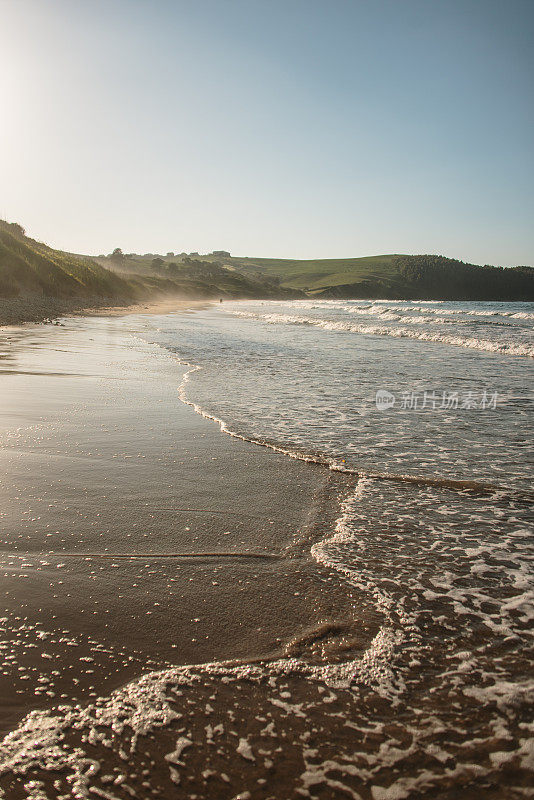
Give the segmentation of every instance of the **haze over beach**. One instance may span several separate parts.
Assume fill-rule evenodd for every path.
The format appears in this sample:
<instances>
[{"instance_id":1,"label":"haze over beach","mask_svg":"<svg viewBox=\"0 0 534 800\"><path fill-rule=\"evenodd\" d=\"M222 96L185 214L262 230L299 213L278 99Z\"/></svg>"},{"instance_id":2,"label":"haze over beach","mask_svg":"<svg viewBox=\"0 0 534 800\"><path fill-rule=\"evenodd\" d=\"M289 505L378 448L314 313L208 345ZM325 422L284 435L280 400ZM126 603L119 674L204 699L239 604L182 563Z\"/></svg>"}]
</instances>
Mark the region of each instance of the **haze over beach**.
<instances>
[{"instance_id":1,"label":"haze over beach","mask_svg":"<svg viewBox=\"0 0 534 800\"><path fill-rule=\"evenodd\" d=\"M534 304L532 154L533 7L530 2L302 2L222 2L1 0L0 73L3 90L0 223L0 799L27 800L186 798L190 800L405 800L522 800L533 796L533 518Z\"/></svg>"}]
</instances>

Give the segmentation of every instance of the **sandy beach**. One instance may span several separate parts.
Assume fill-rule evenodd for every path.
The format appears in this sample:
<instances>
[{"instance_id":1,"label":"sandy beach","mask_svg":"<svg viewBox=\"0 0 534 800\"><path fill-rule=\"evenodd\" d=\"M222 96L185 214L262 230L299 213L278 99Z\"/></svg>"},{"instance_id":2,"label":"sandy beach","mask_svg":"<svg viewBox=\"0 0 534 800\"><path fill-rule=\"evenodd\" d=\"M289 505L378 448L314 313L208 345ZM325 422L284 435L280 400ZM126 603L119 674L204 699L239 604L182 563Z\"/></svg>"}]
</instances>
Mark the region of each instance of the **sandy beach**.
<instances>
[{"instance_id":1,"label":"sandy beach","mask_svg":"<svg viewBox=\"0 0 534 800\"><path fill-rule=\"evenodd\" d=\"M50 297L27 296L10 298L0 298L0 328L28 323L50 322L66 315L73 316L120 316L132 314L164 314L186 309L200 308L210 304L209 300L190 300L186 298L169 296L150 299L146 301L132 304L128 301L118 305L109 305L105 298L74 299L70 300Z\"/></svg>"},{"instance_id":2,"label":"sandy beach","mask_svg":"<svg viewBox=\"0 0 534 800\"><path fill-rule=\"evenodd\" d=\"M175 359L138 338L144 317L97 316L62 320L63 327L37 325L8 329L1 333L2 371L1 461L2 483L3 666L0 684L2 732L11 731L27 712L68 703L88 703L150 670L217 661L275 658L313 643L316 629L320 638L339 640L351 632L352 647L363 647L370 639L372 624L359 625L359 644L354 644L354 610L341 592L321 590L328 576L310 560L309 545L330 523L345 481L317 465L306 464L223 435L216 426L179 402L177 389L185 369Z\"/></svg>"}]
</instances>

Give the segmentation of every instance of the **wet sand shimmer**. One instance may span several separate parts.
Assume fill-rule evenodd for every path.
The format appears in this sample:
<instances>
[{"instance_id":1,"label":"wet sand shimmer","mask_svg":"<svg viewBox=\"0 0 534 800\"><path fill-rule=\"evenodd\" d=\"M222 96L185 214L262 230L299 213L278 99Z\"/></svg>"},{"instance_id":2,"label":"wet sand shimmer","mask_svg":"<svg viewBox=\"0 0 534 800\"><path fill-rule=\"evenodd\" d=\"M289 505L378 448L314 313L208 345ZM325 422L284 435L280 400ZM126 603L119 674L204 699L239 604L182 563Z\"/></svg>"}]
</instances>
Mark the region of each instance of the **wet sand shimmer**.
<instances>
[{"instance_id":1,"label":"wet sand shimmer","mask_svg":"<svg viewBox=\"0 0 534 800\"><path fill-rule=\"evenodd\" d=\"M227 437L179 401L177 388L184 370L175 359L135 337L143 317L124 319L71 319L59 328L36 326L2 333L0 451L2 482L2 594L4 613L5 658L0 683L2 730L9 730L29 710L101 695L152 668L227 659L250 659L281 654L288 643L321 622L351 618L350 604L340 592L322 592L325 577L309 558L309 540L321 535L316 527L329 525L343 481L324 470Z\"/></svg>"}]
</instances>

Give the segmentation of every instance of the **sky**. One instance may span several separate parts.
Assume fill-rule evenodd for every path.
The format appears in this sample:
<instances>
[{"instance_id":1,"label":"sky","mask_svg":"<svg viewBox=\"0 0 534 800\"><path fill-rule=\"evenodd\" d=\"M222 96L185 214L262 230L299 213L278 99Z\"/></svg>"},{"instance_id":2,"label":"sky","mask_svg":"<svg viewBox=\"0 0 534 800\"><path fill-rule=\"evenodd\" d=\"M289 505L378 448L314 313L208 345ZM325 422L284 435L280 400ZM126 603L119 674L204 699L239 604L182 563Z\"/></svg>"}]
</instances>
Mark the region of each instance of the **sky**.
<instances>
[{"instance_id":1,"label":"sky","mask_svg":"<svg viewBox=\"0 0 534 800\"><path fill-rule=\"evenodd\" d=\"M437 253L477 263L534 265L534 109L533 0L146 0L0 0L0 217L21 223L32 237L62 249L91 254L107 253L119 246L126 252L154 253L227 250L236 255L287 258L343 258L388 253Z\"/></svg>"}]
</instances>

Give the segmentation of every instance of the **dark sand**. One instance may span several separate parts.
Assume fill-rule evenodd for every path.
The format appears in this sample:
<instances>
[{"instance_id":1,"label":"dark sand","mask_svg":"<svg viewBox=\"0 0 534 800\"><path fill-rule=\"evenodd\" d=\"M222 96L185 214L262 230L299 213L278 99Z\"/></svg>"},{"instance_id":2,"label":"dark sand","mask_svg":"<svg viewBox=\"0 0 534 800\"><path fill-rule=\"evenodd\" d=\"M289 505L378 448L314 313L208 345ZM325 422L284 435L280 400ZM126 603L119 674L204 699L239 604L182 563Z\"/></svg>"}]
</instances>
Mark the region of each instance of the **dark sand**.
<instances>
[{"instance_id":1,"label":"dark sand","mask_svg":"<svg viewBox=\"0 0 534 800\"><path fill-rule=\"evenodd\" d=\"M344 479L323 469L223 435L218 427L179 402L177 388L184 370L173 357L135 336L143 326L143 317L68 319L64 327L38 326L2 331L0 369L1 401L0 431L2 604L5 610L3 662L0 684L2 731L10 730L28 710L99 696L150 669L225 659L252 659L283 654L291 641L329 621L352 626L352 603L338 590L322 591L331 578L310 559L309 546L332 524ZM361 629L362 647L370 635Z\"/></svg>"}]
</instances>

